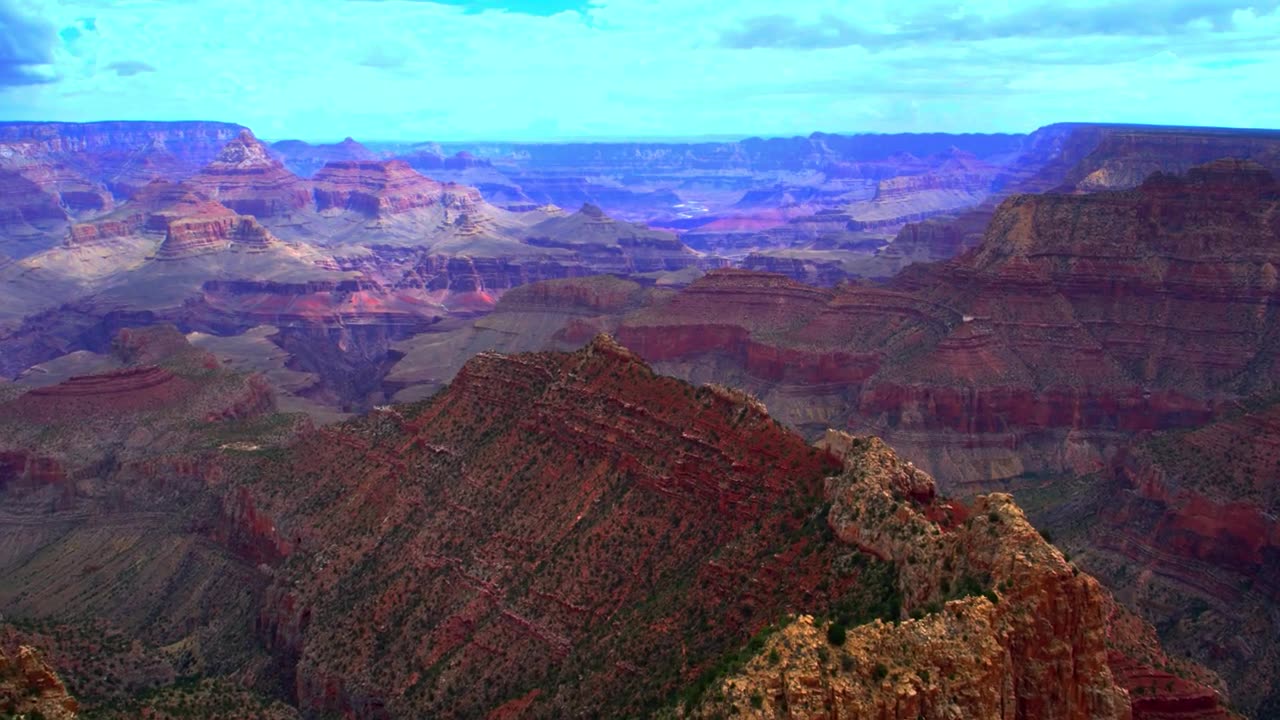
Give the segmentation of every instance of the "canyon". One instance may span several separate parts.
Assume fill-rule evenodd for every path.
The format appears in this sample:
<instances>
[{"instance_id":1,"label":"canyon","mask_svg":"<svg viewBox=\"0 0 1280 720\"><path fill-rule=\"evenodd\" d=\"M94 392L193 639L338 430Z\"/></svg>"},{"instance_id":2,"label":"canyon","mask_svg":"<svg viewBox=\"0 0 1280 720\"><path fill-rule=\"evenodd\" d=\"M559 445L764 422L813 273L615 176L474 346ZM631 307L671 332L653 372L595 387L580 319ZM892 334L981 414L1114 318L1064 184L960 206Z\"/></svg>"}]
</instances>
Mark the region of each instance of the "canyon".
<instances>
[{"instance_id":1,"label":"canyon","mask_svg":"<svg viewBox=\"0 0 1280 720\"><path fill-rule=\"evenodd\" d=\"M778 643L805 628L848 625L848 637L830 651L838 668L845 653L887 642L912 654L914 678L935 670L939 685L908 693L910 680L883 684L871 659L834 671L840 682L861 684L840 706L981 709L1008 702L1016 717L1143 717L1149 657L1109 645L1107 638L1152 632L1132 615L1117 625L1109 595L1040 537L1007 495L964 502L940 497L931 478L875 439L833 432L812 446L768 416L750 395L719 386L697 387L654 373L637 355L601 335L573 353L479 354L431 401L378 410L354 421L321 427L276 413L259 377L219 369L215 357L188 344L176 329L123 330L114 343L122 369L104 375L78 377L0 404L5 445L58 464L39 481L24 467L3 485L6 636L49 657L84 709L115 718L179 707L291 717L672 712L692 717L768 688L768 708L791 691L796 713L805 707L802 695L786 689L779 695L751 673L756 662L790 668L813 653ZM1159 708L1173 708L1181 718L1225 718L1212 674L1188 663L1175 663L1176 693L1149 685ZM972 635L975 652L958 653L929 640L939 622ZM144 402L122 405L97 399L146 386ZM1022 619L1053 612L1048 625Z\"/></svg>"},{"instance_id":2,"label":"canyon","mask_svg":"<svg viewBox=\"0 0 1280 720\"><path fill-rule=\"evenodd\" d=\"M264 143L243 126L220 123L0 124L0 339L0 572L0 652L61 680L40 680L45 706L121 718L202 712L261 717L560 716L576 714L797 717L836 715L1186 718L1265 717L1277 711L1280 549L1274 477L1280 135L1267 131L1063 124L1016 136L826 136L717 143Z\"/></svg>"}]
</instances>

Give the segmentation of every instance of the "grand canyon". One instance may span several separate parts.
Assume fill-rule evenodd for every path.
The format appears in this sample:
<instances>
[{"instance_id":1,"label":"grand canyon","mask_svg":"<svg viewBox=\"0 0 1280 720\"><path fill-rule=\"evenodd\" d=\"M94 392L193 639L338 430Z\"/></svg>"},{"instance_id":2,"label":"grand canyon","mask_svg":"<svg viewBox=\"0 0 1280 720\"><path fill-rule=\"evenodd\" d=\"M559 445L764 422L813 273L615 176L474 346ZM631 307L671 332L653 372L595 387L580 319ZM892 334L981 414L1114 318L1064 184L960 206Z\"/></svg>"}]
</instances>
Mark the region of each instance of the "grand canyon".
<instances>
[{"instance_id":1,"label":"grand canyon","mask_svg":"<svg viewBox=\"0 0 1280 720\"><path fill-rule=\"evenodd\" d=\"M1181 3L1143 15L1114 2L984 13L882 9L884 24L816 8L814 18L655 3L666 30L641 22L628 2L319 2L306 9L99 6L71 0L58 10L0 2L0 358L0 719L725 718L931 720L1261 720L1280 717L1280 136L1280 116L1232 81L1190 98L1191 78L1261 73L1280 23L1275 4ZM1110 84L1057 35L1122 56L1142 93ZM1180 43L1179 70L1144 76L1153 37ZM894 77L848 83L859 63ZM1018 66L997 92L978 78ZM903 55L922 48L964 49L962 56ZM1014 60L1009 42L1039 48Z\"/></svg>"}]
</instances>

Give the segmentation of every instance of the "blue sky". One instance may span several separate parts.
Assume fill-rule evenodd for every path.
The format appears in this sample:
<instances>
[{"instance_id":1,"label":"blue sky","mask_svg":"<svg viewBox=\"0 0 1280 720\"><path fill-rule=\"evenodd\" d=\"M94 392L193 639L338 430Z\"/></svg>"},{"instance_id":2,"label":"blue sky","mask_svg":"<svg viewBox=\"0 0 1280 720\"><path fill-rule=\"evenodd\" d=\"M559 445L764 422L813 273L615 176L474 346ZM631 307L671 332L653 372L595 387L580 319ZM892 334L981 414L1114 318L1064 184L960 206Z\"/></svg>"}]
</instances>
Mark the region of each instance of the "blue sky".
<instances>
[{"instance_id":1,"label":"blue sky","mask_svg":"<svg viewBox=\"0 0 1280 720\"><path fill-rule=\"evenodd\" d=\"M103 119L211 119L241 122L267 138L406 140L540 139L808 134L813 131L1022 131L1064 120L1280 127L1280 0L1006 0L998 3L927 0L335 0L0 0L0 119L89 121Z\"/></svg>"}]
</instances>

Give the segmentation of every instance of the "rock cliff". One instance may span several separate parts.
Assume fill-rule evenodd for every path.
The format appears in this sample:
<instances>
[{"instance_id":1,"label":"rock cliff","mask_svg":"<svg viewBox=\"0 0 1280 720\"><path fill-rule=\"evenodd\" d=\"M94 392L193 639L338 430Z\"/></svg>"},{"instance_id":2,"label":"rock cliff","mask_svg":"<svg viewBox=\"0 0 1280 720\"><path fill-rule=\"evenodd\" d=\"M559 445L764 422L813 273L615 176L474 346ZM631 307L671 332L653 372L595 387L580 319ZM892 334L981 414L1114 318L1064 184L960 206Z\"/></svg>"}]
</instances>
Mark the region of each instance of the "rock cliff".
<instances>
[{"instance_id":1,"label":"rock cliff","mask_svg":"<svg viewBox=\"0 0 1280 720\"><path fill-rule=\"evenodd\" d=\"M68 694L61 680L40 657L36 650L23 645L12 659L0 648L0 710L10 716L21 717L42 717L51 720L72 720L78 716L79 703Z\"/></svg>"},{"instance_id":2,"label":"rock cliff","mask_svg":"<svg viewBox=\"0 0 1280 720\"><path fill-rule=\"evenodd\" d=\"M372 217L392 215L417 208L423 208L443 202L444 187L414 171L408 164L401 160L379 161L353 161L328 162L313 178L316 209L322 212L349 210Z\"/></svg>"},{"instance_id":3,"label":"rock cliff","mask_svg":"<svg viewBox=\"0 0 1280 720\"><path fill-rule=\"evenodd\" d=\"M617 330L621 341L673 373L700 378L733 377L759 394L790 423L803 426L841 425L878 433L951 482L992 480L1031 471L1098 468L1134 432L1199 424L1214 416L1224 402L1273 388L1276 285L1271 279L1280 244L1275 217L1280 190L1266 170L1247 163L1221 161L1179 177L1155 176L1137 190L1086 195L1020 196L1003 202L979 247L948 263L914 266L880 289L848 285L823 293L796 283L717 271L690 286L663 308L626 317Z\"/></svg>"},{"instance_id":4,"label":"rock cliff","mask_svg":"<svg viewBox=\"0 0 1280 720\"><path fill-rule=\"evenodd\" d=\"M235 138L224 146L215 159L186 181L191 187L237 212L262 219L286 215L309 206L311 202L311 196L304 182L284 168L280 161L272 157L266 147L247 130L242 130Z\"/></svg>"}]
</instances>

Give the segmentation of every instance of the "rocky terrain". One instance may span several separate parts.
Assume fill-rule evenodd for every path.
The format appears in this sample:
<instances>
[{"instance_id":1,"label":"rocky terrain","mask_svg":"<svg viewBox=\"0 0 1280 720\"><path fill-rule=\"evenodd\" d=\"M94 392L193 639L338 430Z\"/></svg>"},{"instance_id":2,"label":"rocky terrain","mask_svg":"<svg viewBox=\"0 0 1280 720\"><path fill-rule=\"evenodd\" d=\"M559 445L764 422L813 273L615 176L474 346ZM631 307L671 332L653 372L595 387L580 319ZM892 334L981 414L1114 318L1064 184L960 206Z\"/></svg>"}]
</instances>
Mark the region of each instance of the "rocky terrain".
<instances>
[{"instance_id":1,"label":"rocky terrain","mask_svg":"<svg viewBox=\"0 0 1280 720\"><path fill-rule=\"evenodd\" d=\"M874 712L890 717L974 716L1208 718L1275 713L1280 556L1274 476L1276 364L1277 138L1269 132L1062 125L1021 137L934 136L583 146L264 144L238 125L180 124L0 125L0 288L0 576L0 650L33 647L92 717L440 715L558 716L588 713L782 717ZM1063 551L1046 544L1005 494L1008 490ZM1047 694L1037 672L1074 678ZM491 352L578 351L506 357Z\"/></svg>"},{"instance_id":2,"label":"rocky terrain","mask_svg":"<svg viewBox=\"0 0 1280 720\"><path fill-rule=\"evenodd\" d=\"M1087 471L1100 467L1133 432L1203 424L1233 401L1273 389L1274 285L1277 186L1271 174L1250 163L1222 162L1192 170L1186 177L1156 175L1137 190L1079 195L1018 196L1003 203L980 246L949 263L915 266L881 287L850 285L824 291L770 275L737 271L712 273L663 305L622 318L618 339L669 373L747 386L791 424L801 427L845 426L882 435L949 482L985 482L1032 472Z\"/></svg>"},{"instance_id":3,"label":"rocky terrain","mask_svg":"<svg viewBox=\"0 0 1280 720\"><path fill-rule=\"evenodd\" d=\"M1142 661L1106 644L1112 633L1108 595L1039 537L1006 495L967 504L938 498L932 480L878 441L833 433L813 447L774 421L746 394L716 386L695 387L655 374L632 353L602 335L577 352L478 356L432 401L377 411L357 421L317 430L270 415L270 401L248 400L257 381L218 370L172 330L122 334L115 345L125 371L63 383L33 399L29 391L0 410L13 423L15 402L46 409L7 441L9 456L38 457L54 471L7 470L3 528L21 538L0 559L9 582L0 598L14 640L41 647L90 712L117 718L131 713L249 712L266 718L337 713L352 717L435 715L713 714L726 703L775 709L784 698L795 711L831 696L773 684L755 677L819 658L840 683L862 683L863 690L835 696L840 708L1010 708L1016 717L1138 717ZM93 399L124 385L127 373L187 384L186 392L148 391L146 404L126 407ZM1208 704L1178 717L1221 718L1220 695L1203 684L1204 672L1186 664L1169 676ZM971 635L963 649L940 644L935 625ZM848 636L826 653L814 653L837 623ZM796 632L822 632L802 653Z\"/></svg>"},{"instance_id":4,"label":"rocky terrain","mask_svg":"<svg viewBox=\"0 0 1280 720\"><path fill-rule=\"evenodd\" d=\"M16 258L42 251L60 241L70 223L105 212L155 179L178 180L190 175L215 157L221 147L242 129L236 125L203 122L175 123L119 122L101 123L7 123L0 123L0 219L0 251Z\"/></svg>"},{"instance_id":5,"label":"rocky terrain","mask_svg":"<svg viewBox=\"0 0 1280 720\"><path fill-rule=\"evenodd\" d=\"M248 130L240 130L205 167L180 182L153 180L113 207L109 193L101 210L73 224L58 202L30 183L35 197L49 200L49 227L63 226L65 234L53 247L6 263L0 270L0 366L9 377L73 351L103 352L115 328L170 321L186 330L233 336L266 324L277 328L275 343L292 354L291 367L321 378L305 392L334 411L367 408L381 400L380 381L392 361L390 346L449 318L469 317L489 311L503 292L527 282L608 272L635 274L673 272L716 263L686 248L673 234L611 219L592 206L568 215L553 206L514 214L488 204L474 188L429 180L399 160L333 160L307 181L289 172ZM33 219L25 209L13 217Z\"/></svg>"},{"instance_id":6,"label":"rocky terrain","mask_svg":"<svg viewBox=\"0 0 1280 720\"><path fill-rule=\"evenodd\" d=\"M1127 603L1155 622L1167 647L1172 651L1215 666L1224 677L1232 678L1233 696L1241 707L1256 708L1256 717L1270 717L1280 705L1280 691L1275 684L1279 659L1271 641L1280 630L1276 615L1277 591L1277 485L1274 478L1277 409L1273 403L1255 409L1238 411L1219 421L1195 429L1157 433L1121 452L1107 468L1093 476L1020 483L1016 493L1029 504L1033 517L1076 553L1082 566L1099 576Z\"/></svg>"},{"instance_id":7,"label":"rocky terrain","mask_svg":"<svg viewBox=\"0 0 1280 720\"><path fill-rule=\"evenodd\" d=\"M70 720L77 717L78 702L68 694L62 682L41 658L36 650L27 646L20 646L12 659L0 647L0 709L9 717L42 717L51 720Z\"/></svg>"},{"instance_id":8,"label":"rocky terrain","mask_svg":"<svg viewBox=\"0 0 1280 720\"><path fill-rule=\"evenodd\" d=\"M851 261L848 274L859 277L889 278L911 262L928 262L950 259L977 245L999 204L1006 196L1019 193L1068 192L1083 193L1137 188L1153 173L1184 174L1194 167L1226 158L1251 160L1269 169L1273 174L1280 171L1280 135L1272 131L1113 125L1066 124L1047 125L1026 137L1020 156L1005 166L996 181L996 191L966 210L904 226L892 242L877 250L872 258L857 257Z\"/></svg>"},{"instance_id":9,"label":"rocky terrain","mask_svg":"<svg viewBox=\"0 0 1280 720\"><path fill-rule=\"evenodd\" d=\"M197 191L238 212L264 219L276 216L286 216L309 205L311 201L309 190L305 183L269 154L267 148L246 129L223 148L215 159L186 181Z\"/></svg>"},{"instance_id":10,"label":"rocky terrain","mask_svg":"<svg viewBox=\"0 0 1280 720\"><path fill-rule=\"evenodd\" d=\"M769 717L863 716L900 718L999 717L1228 717L1209 686L1168 673L1169 682L1156 685L1143 675L1151 656L1126 640L1143 629L1134 617L1120 615L1093 578L1083 575L1040 537L1006 494L981 497L970 507L938 501L930 478L903 461L875 439L856 438L832 432L818 444L842 455L846 473L828 481L831 526L836 536L895 563L909 619L899 624L880 621L848 629L842 620L802 616L767 639L757 656L723 680L694 716L741 715ZM1104 665L1127 693L1105 683L1077 688L1061 682L1062 677L1104 678ZM974 591L991 583L997 590Z\"/></svg>"}]
</instances>

